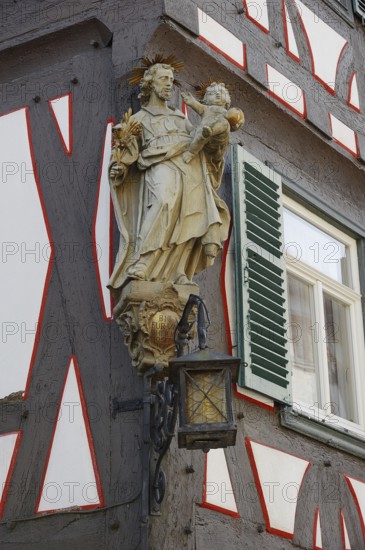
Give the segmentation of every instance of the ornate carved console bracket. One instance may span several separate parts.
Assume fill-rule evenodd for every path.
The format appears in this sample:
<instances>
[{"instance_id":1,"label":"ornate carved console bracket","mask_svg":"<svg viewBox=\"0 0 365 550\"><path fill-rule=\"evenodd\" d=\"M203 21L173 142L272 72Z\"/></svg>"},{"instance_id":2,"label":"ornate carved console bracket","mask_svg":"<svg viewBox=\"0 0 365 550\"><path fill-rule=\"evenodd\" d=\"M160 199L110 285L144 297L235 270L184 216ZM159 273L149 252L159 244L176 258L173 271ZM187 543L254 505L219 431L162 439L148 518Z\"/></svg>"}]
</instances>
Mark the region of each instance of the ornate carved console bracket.
<instances>
[{"instance_id":1,"label":"ornate carved console bracket","mask_svg":"<svg viewBox=\"0 0 365 550\"><path fill-rule=\"evenodd\" d=\"M137 368L139 374L143 374L155 365L159 365L163 367L160 378L167 374L168 361L177 355L174 340L174 333L190 294L197 294L198 288L195 284L185 285L166 284L154 282L140 281L132 281L123 289L118 303L114 309L114 316L124 335L125 342L132 360L132 365Z\"/></svg>"}]
</instances>

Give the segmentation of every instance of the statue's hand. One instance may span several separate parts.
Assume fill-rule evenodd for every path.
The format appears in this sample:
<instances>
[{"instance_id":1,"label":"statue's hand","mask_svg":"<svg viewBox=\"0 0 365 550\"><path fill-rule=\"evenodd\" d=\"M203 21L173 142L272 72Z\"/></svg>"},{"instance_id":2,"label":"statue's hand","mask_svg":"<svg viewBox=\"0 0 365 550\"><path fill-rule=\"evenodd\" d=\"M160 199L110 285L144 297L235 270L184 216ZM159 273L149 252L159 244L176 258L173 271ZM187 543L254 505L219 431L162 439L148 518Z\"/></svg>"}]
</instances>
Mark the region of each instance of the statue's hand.
<instances>
[{"instance_id":1,"label":"statue's hand","mask_svg":"<svg viewBox=\"0 0 365 550\"><path fill-rule=\"evenodd\" d=\"M121 178L118 178L123 175L123 171L122 167L121 167L116 164L115 164L110 168L109 173L109 177L113 185L113 187L117 187L121 182Z\"/></svg>"},{"instance_id":2,"label":"statue's hand","mask_svg":"<svg viewBox=\"0 0 365 550\"><path fill-rule=\"evenodd\" d=\"M194 154L189 151L185 151L182 156L183 160L186 164L190 163L190 162L194 156Z\"/></svg>"},{"instance_id":3,"label":"statue's hand","mask_svg":"<svg viewBox=\"0 0 365 550\"><path fill-rule=\"evenodd\" d=\"M190 92L181 92L181 95L183 99L185 104L189 106L196 100Z\"/></svg>"}]
</instances>

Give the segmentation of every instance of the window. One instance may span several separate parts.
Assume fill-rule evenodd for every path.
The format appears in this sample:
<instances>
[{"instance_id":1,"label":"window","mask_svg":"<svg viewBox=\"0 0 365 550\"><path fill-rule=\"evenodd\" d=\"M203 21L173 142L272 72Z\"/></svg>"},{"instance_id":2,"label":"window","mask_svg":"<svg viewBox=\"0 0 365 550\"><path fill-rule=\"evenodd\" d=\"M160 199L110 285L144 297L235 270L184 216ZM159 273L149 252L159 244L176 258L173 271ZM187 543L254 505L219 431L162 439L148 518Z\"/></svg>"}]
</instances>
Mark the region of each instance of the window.
<instances>
[{"instance_id":1,"label":"window","mask_svg":"<svg viewBox=\"0 0 365 550\"><path fill-rule=\"evenodd\" d=\"M239 385L290 406L283 409L282 421L284 425L306 433L323 441L333 441L334 445L358 454L358 444L349 437L364 439L365 417L363 393L365 386L365 365L363 325L356 240L290 198L283 195L281 176L236 144L232 149L232 174L234 209L235 264L236 276L237 351L242 360L242 366ZM289 419L292 409L299 416L295 422ZM332 433L323 434L324 427ZM331 429L337 428L337 436Z\"/></svg>"},{"instance_id":2,"label":"window","mask_svg":"<svg viewBox=\"0 0 365 550\"><path fill-rule=\"evenodd\" d=\"M292 370L293 400L295 407L318 419L334 425L341 424L355 430L364 430L364 414L360 390L363 385L364 356L363 351L363 335L356 241L289 198L284 198L283 220L284 236L284 248L286 264L288 307L288 336L289 358Z\"/></svg>"}]
</instances>

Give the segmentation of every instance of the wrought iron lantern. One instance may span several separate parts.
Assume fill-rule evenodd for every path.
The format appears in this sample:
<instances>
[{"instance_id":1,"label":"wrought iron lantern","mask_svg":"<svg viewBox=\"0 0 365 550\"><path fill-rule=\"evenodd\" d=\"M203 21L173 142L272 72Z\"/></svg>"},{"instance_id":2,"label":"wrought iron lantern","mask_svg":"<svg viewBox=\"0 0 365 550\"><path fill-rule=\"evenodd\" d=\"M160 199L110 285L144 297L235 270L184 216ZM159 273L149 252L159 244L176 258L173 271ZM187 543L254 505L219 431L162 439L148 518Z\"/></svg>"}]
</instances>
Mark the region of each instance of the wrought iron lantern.
<instances>
[{"instance_id":1,"label":"wrought iron lantern","mask_svg":"<svg viewBox=\"0 0 365 550\"><path fill-rule=\"evenodd\" d=\"M182 318L177 327L175 338L179 357L169 361L169 382L177 385L179 389L179 415L178 444L179 448L196 449L201 449L206 452L210 449L219 448L235 445L236 435L237 430L234 421L232 401L232 382L236 381L240 362L238 358L209 350L206 344L205 303L197 296L191 294L185 307ZM193 305L198 305L198 329L199 351L194 352L187 355L182 355L183 345L192 326L188 321Z\"/></svg>"}]
</instances>

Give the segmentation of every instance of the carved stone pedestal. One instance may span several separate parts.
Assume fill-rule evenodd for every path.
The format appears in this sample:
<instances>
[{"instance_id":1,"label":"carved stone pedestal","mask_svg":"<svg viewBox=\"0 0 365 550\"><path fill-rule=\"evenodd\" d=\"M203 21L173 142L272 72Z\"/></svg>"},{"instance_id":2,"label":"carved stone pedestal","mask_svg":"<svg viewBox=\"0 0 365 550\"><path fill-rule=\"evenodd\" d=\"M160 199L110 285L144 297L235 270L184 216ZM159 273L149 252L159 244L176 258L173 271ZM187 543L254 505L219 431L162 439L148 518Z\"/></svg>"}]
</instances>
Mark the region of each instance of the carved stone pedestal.
<instances>
[{"instance_id":1,"label":"carved stone pedestal","mask_svg":"<svg viewBox=\"0 0 365 550\"><path fill-rule=\"evenodd\" d=\"M174 340L174 333L190 294L199 294L198 286L194 284L186 285L165 284L156 282L138 281L132 281L123 289L118 303L114 309L114 316L124 335L125 341L132 359L132 365L137 368L140 374L157 364L165 367L162 376L166 375L169 360L176 356Z\"/></svg>"}]
</instances>

